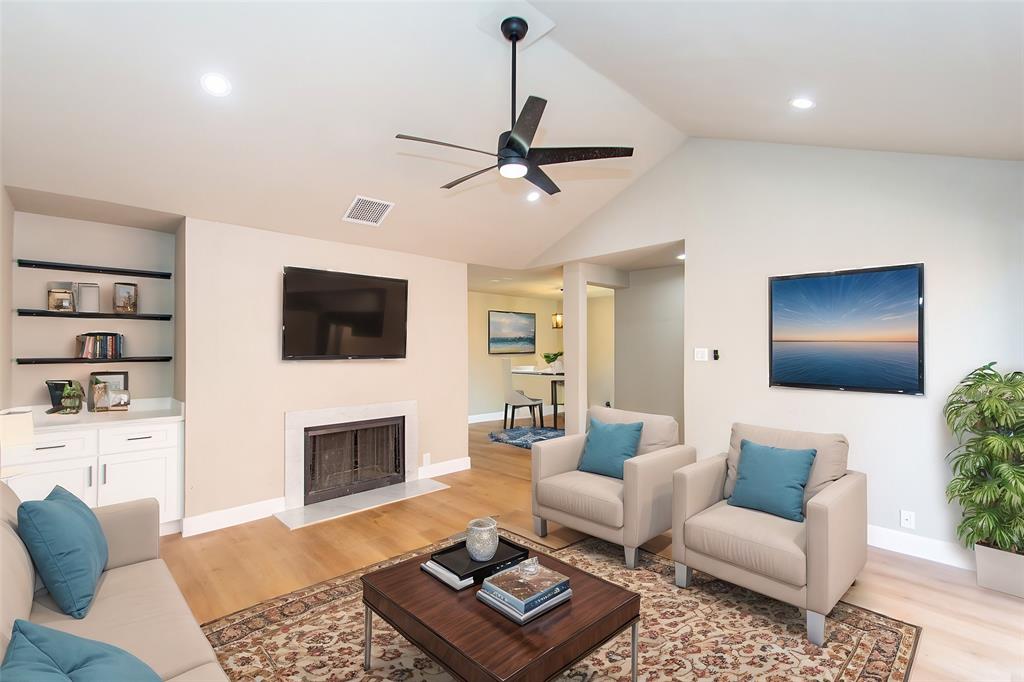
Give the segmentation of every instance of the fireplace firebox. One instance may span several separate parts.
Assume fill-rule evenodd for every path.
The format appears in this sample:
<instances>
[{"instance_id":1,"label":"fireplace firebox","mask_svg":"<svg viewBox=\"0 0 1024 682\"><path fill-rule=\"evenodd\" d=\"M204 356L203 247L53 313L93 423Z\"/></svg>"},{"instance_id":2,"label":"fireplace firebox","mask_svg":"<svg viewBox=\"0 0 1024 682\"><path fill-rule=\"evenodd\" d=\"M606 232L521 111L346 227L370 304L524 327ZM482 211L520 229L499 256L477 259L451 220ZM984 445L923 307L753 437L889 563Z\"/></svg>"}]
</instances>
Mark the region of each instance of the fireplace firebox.
<instances>
[{"instance_id":1,"label":"fireplace firebox","mask_svg":"<svg viewBox=\"0 0 1024 682\"><path fill-rule=\"evenodd\" d=\"M394 417L304 428L304 504L309 504L399 483L405 482L405 416Z\"/></svg>"}]
</instances>

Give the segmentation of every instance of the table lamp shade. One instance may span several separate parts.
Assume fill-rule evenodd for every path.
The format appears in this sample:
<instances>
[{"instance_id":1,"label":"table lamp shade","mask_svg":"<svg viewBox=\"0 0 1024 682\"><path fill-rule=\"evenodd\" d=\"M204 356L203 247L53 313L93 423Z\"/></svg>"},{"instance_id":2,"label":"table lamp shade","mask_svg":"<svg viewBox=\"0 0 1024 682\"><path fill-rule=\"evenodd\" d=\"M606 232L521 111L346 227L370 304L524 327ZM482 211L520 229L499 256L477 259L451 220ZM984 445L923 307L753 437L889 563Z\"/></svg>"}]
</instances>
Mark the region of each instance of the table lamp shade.
<instances>
[{"instance_id":1,"label":"table lamp shade","mask_svg":"<svg viewBox=\"0 0 1024 682\"><path fill-rule=\"evenodd\" d=\"M0 412L0 450L18 447L29 446L33 445L33 420L31 410L19 411L9 410Z\"/></svg>"}]
</instances>

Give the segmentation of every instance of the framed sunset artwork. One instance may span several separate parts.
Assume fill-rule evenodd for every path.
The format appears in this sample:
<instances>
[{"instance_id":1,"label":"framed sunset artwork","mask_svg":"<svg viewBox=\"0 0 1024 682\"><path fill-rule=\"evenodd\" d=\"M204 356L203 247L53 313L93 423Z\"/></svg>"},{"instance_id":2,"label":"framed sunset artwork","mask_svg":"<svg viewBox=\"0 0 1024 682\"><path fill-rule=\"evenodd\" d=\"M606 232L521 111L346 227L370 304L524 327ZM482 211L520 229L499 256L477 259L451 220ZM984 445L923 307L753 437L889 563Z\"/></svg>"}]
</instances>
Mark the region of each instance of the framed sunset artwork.
<instances>
[{"instance_id":1,"label":"framed sunset artwork","mask_svg":"<svg viewBox=\"0 0 1024 682\"><path fill-rule=\"evenodd\" d=\"M769 385L776 386L921 395L924 391L924 316L923 263L896 266L773 277L769 279Z\"/></svg>"}]
</instances>

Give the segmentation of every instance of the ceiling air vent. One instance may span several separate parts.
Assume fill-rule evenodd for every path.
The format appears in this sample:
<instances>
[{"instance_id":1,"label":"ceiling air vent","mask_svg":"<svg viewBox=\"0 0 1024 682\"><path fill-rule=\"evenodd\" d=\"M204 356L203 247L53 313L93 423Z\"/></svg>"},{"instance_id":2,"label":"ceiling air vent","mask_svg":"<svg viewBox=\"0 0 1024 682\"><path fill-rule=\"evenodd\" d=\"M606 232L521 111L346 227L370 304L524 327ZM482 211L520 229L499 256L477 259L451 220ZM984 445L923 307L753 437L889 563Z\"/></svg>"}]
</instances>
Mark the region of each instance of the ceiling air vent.
<instances>
[{"instance_id":1,"label":"ceiling air vent","mask_svg":"<svg viewBox=\"0 0 1024 682\"><path fill-rule=\"evenodd\" d=\"M393 207L394 203L357 195L346 212L343 219L348 222L375 226L380 225Z\"/></svg>"}]
</instances>

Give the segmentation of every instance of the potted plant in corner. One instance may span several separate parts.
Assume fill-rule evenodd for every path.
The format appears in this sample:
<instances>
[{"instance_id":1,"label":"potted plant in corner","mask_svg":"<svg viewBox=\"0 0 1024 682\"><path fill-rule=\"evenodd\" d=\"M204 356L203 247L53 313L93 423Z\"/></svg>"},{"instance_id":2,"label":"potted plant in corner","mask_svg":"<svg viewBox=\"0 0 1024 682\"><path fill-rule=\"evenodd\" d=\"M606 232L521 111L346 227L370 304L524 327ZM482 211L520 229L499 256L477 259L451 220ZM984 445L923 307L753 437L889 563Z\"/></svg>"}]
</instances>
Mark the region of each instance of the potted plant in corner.
<instances>
[{"instance_id":1,"label":"potted plant in corner","mask_svg":"<svg viewBox=\"0 0 1024 682\"><path fill-rule=\"evenodd\" d=\"M1001 373L993 368L994 362L975 370L965 377L950 394L944 409L946 422L960 444L949 454L953 477L946 490L948 500L958 502L962 509L962 519L956 531L963 544L976 550L977 580L980 586L1024 597L1024 372Z\"/></svg>"}]
</instances>

